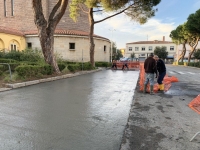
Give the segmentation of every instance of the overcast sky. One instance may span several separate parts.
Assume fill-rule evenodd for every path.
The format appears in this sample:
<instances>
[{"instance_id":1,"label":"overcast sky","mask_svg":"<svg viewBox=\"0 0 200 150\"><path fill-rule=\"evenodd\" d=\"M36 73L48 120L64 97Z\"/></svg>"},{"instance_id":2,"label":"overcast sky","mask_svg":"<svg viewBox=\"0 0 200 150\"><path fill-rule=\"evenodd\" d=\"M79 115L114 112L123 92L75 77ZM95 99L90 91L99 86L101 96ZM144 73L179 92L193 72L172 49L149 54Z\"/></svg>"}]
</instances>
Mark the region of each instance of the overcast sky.
<instances>
[{"instance_id":1,"label":"overcast sky","mask_svg":"<svg viewBox=\"0 0 200 150\"><path fill-rule=\"evenodd\" d=\"M165 36L165 40L167 41L171 41L171 39L169 35L172 30L176 29L177 26L186 22L189 15L196 12L196 10L200 9L200 0L161 0L160 4L155 7L159 9L158 10L153 18L149 19L147 23L143 25L141 25L138 23L132 21L131 22L129 18L124 15L119 15L100 23L96 24L95 25L95 34L105 37L116 42L117 48L124 48L126 47L126 43L138 41L157 40L162 40L163 36ZM95 20L100 20L103 16L99 15L95 16Z\"/></svg>"}]
</instances>

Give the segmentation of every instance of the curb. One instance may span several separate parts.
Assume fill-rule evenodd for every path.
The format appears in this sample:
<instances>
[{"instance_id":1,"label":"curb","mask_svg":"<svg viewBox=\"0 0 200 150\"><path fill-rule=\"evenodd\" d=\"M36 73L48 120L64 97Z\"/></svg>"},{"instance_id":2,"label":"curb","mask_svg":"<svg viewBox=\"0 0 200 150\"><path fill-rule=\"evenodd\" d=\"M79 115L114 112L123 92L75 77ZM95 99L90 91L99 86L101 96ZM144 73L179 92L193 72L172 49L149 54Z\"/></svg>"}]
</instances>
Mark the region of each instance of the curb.
<instances>
[{"instance_id":1,"label":"curb","mask_svg":"<svg viewBox=\"0 0 200 150\"><path fill-rule=\"evenodd\" d=\"M101 71L104 69L102 68L98 68L100 69L89 71L87 71L77 72L73 74L67 74L59 76L52 77L48 78L41 79L29 81L19 83L9 84L5 84L6 87L4 88L0 88L0 92L2 92L14 89L23 87L28 86L29 86L42 83L47 82L49 82L57 80L69 78L74 77L81 75L92 73L96 72Z\"/></svg>"}]
</instances>

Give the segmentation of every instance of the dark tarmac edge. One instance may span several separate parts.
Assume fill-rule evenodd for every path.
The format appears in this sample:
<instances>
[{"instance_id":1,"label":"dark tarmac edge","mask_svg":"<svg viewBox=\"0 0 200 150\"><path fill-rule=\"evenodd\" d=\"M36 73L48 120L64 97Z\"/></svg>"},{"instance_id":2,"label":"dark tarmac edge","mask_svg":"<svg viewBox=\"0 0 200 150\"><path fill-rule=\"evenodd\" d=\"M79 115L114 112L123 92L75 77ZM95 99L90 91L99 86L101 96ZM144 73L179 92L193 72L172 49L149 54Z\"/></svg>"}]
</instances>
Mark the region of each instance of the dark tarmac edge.
<instances>
[{"instance_id":1,"label":"dark tarmac edge","mask_svg":"<svg viewBox=\"0 0 200 150\"><path fill-rule=\"evenodd\" d=\"M120 150L200 150L200 136L196 137L191 143L190 140L193 135L200 130L199 124L200 126L199 115L187 106L191 100L191 96L181 95L169 95L163 92L159 92L154 95L147 94L143 94L139 89L139 84L137 83L136 89L135 89L131 107L126 127L125 128L120 147ZM184 96L184 101L182 100Z\"/></svg>"}]
</instances>

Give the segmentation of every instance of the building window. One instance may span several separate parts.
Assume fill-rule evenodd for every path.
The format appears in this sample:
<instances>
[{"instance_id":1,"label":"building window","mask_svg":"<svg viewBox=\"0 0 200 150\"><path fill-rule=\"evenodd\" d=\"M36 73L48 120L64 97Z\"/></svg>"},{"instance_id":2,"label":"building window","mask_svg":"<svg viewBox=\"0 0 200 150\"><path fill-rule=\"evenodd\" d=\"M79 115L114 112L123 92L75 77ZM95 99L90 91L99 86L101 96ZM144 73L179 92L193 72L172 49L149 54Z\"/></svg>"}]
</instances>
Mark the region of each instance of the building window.
<instances>
[{"instance_id":1,"label":"building window","mask_svg":"<svg viewBox=\"0 0 200 150\"><path fill-rule=\"evenodd\" d=\"M174 46L170 46L170 51L173 51L174 50Z\"/></svg>"},{"instance_id":2,"label":"building window","mask_svg":"<svg viewBox=\"0 0 200 150\"><path fill-rule=\"evenodd\" d=\"M132 51L132 47L129 47L129 51Z\"/></svg>"},{"instance_id":3,"label":"building window","mask_svg":"<svg viewBox=\"0 0 200 150\"><path fill-rule=\"evenodd\" d=\"M31 49L32 47L32 43L27 43L27 48Z\"/></svg>"},{"instance_id":4,"label":"building window","mask_svg":"<svg viewBox=\"0 0 200 150\"><path fill-rule=\"evenodd\" d=\"M104 45L104 52L106 52L106 45Z\"/></svg>"},{"instance_id":5,"label":"building window","mask_svg":"<svg viewBox=\"0 0 200 150\"><path fill-rule=\"evenodd\" d=\"M135 51L139 51L139 47L135 47Z\"/></svg>"},{"instance_id":6,"label":"building window","mask_svg":"<svg viewBox=\"0 0 200 150\"><path fill-rule=\"evenodd\" d=\"M14 0L11 0L11 16L14 16Z\"/></svg>"},{"instance_id":7,"label":"building window","mask_svg":"<svg viewBox=\"0 0 200 150\"><path fill-rule=\"evenodd\" d=\"M69 43L69 49L71 50L75 50L75 43Z\"/></svg>"},{"instance_id":8,"label":"building window","mask_svg":"<svg viewBox=\"0 0 200 150\"><path fill-rule=\"evenodd\" d=\"M11 51L16 51L17 50L17 46L15 44L11 44Z\"/></svg>"},{"instance_id":9,"label":"building window","mask_svg":"<svg viewBox=\"0 0 200 150\"><path fill-rule=\"evenodd\" d=\"M7 14L7 9L6 0L4 0L4 15L6 18Z\"/></svg>"},{"instance_id":10,"label":"building window","mask_svg":"<svg viewBox=\"0 0 200 150\"><path fill-rule=\"evenodd\" d=\"M149 46L149 51L152 51L153 49L153 47L151 46Z\"/></svg>"},{"instance_id":11,"label":"building window","mask_svg":"<svg viewBox=\"0 0 200 150\"><path fill-rule=\"evenodd\" d=\"M140 56L145 56L145 54L141 54Z\"/></svg>"},{"instance_id":12,"label":"building window","mask_svg":"<svg viewBox=\"0 0 200 150\"><path fill-rule=\"evenodd\" d=\"M142 51L145 51L145 47L142 47Z\"/></svg>"}]
</instances>

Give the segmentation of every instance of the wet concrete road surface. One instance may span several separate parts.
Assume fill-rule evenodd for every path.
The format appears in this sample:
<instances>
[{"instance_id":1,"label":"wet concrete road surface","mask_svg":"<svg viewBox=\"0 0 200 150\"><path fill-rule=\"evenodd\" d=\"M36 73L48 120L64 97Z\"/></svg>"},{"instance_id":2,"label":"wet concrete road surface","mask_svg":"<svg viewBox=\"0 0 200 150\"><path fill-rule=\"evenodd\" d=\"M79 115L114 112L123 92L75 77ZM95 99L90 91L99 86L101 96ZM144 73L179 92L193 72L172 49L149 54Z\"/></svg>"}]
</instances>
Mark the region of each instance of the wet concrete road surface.
<instances>
[{"instance_id":1,"label":"wet concrete road surface","mask_svg":"<svg viewBox=\"0 0 200 150\"><path fill-rule=\"evenodd\" d=\"M0 93L0 149L3 150L118 150L120 147L121 140L125 126L126 125L135 88L139 73L138 71L123 71L119 70L115 71L107 70L95 73L83 75L75 77L31 86Z\"/></svg>"}]
</instances>

